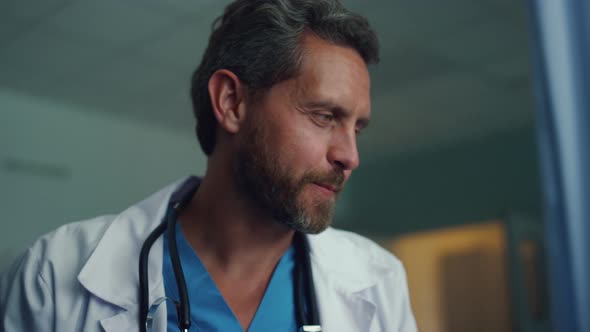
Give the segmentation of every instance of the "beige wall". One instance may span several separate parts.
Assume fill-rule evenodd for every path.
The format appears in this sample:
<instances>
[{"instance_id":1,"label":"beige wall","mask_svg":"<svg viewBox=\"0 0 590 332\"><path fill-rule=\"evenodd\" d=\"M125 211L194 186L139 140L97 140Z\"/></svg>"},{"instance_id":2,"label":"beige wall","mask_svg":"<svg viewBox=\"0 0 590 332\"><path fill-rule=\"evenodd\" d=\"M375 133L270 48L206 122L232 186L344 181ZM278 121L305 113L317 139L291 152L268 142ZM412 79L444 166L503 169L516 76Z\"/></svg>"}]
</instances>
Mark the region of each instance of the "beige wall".
<instances>
[{"instance_id":1,"label":"beige wall","mask_svg":"<svg viewBox=\"0 0 590 332\"><path fill-rule=\"evenodd\" d=\"M477 225L460 226L447 229L405 235L383 243L402 260L407 271L412 305L420 332L459 332L466 331L491 332L510 331L508 280L504 226L500 223L486 223Z\"/></svg>"}]
</instances>

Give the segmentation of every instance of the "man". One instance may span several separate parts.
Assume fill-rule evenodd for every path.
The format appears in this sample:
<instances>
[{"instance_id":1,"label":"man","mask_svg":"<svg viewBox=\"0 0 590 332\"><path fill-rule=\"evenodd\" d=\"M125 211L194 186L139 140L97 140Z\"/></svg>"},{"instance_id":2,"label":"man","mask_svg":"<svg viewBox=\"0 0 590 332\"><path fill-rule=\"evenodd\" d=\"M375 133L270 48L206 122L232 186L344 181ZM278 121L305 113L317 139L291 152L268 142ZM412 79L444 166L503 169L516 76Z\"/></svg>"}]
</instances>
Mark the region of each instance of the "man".
<instances>
[{"instance_id":1,"label":"man","mask_svg":"<svg viewBox=\"0 0 590 332\"><path fill-rule=\"evenodd\" d=\"M166 219L179 220L170 237L158 236L147 259L148 304L165 295L175 300L181 297L173 267L172 242L177 247L189 298L191 331L299 331L301 320L313 311L313 300L317 301L321 331L415 331L403 268L398 260L365 238L330 228L336 199L359 162L356 139L370 119L370 82L367 65L378 61L377 38L365 19L344 9L336 0L238 0L229 5L216 23L202 62L193 75L191 94L197 123L197 137L209 161L203 179L190 179L170 186L116 216L105 216L89 221L67 225L42 238L4 275L0 287L2 326L5 331L137 331L144 323L140 307L138 263L143 242ZM309 257L311 280L304 281L304 306L296 305L299 287L293 274L301 264L295 242L304 233L305 257ZM180 311L170 302L153 322L159 330L178 330ZM192 184L194 192L176 219L169 201ZM316 331L316 327L307 325L303 330Z\"/></svg>"}]
</instances>

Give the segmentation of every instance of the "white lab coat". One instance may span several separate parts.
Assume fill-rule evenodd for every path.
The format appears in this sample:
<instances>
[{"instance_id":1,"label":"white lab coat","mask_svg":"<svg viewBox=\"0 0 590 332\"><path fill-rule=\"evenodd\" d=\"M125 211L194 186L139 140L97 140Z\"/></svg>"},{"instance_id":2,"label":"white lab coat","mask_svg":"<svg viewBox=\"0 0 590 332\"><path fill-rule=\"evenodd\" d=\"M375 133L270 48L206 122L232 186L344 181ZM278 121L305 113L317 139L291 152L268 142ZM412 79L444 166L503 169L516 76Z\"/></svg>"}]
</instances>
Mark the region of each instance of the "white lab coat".
<instances>
[{"instance_id":1,"label":"white lab coat","mask_svg":"<svg viewBox=\"0 0 590 332\"><path fill-rule=\"evenodd\" d=\"M180 183L174 183L116 216L104 216L63 226L38 240L0 279L0 331L138 331L138 259L141 246L148 235L162 220L170 195ZM313 276L323 331L338 332L417 331L410 305L404 268L396 258L372 242L358 235L330 228L318 235L309 236ZM163 248L161 238L153 245L149 258L149 277L150 303L164 295L162 272ZM155 331L165 331L164 319L156 319L160 322ZM165 304L158 312L165 318Z\"/></svg>"}]
</instances>

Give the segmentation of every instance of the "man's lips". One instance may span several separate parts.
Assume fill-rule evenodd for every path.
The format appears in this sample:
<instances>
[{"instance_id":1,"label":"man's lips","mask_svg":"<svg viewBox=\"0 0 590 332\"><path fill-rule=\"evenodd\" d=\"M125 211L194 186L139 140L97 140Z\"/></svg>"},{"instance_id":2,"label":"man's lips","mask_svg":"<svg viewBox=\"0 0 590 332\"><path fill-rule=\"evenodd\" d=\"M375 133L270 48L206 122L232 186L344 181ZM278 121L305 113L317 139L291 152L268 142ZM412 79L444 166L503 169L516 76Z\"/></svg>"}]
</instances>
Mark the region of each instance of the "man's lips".
<instances>
[{"instance_id":1,"label":"man's lips","mask_svg":"<svg viewBox=\"0 0 590 332\"><path fill-rule=\"evenodd\" d=\"M341 187L331 184L314 182L314 184L322 188L335 194L341 191L342 189Z\"/></svg>"}]
</instances>

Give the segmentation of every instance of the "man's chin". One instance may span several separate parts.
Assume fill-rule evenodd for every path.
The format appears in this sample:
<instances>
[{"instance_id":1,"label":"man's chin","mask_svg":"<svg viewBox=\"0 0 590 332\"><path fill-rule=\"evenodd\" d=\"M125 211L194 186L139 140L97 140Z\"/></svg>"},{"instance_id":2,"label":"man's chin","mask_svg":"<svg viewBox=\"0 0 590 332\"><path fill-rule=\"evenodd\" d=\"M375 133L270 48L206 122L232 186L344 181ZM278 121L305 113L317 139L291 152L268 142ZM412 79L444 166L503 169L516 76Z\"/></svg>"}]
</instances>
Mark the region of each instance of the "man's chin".
<instances>
[{"instance_id":1,"label":"man's chin","mask_svg":"<svg viewBox=\"0 0 590 332\"><path fill-rule=\"evenodd\" d=\"M318 234L324 231L331 226L332 222L332 213L327 214L329 215L324 215L320 217L315 216L310 219L309 217L304 220L300 220L300 222L296 223L293 228L297 231L307 234Z\"/></svg>"},{"instance_id":2,"label":"man's chin","mask_svg":"<svg viewBox=\"0 0 590 332\"><path fill-rule=\"evenodd\" d=\"M306 231L302 231L302 233L307 234L314 235L319 234L323 232L332 225L331 224L330 222L329 224L325 224L318 227L310 228L312 229L307 229Z\"/></svg>"},{"instance_id":3,"label":"man's chin","mask_svg":"<svg viewBox=\"0 0 590 332\"><path fill-rule=\"evenodd\" d=\"M303 233L310 234L318 234L322 232L332 225L333 220L335 205L335 201L336 197L328 197L330 198L323 197L320 202L316 200L310 204L307 209L307 224L306 231Z\"/></svg>"}]
</instances>

